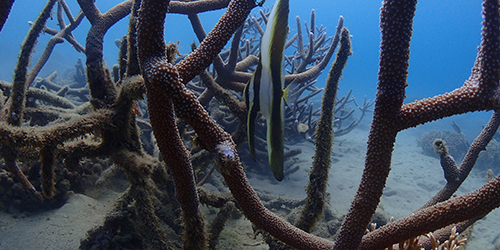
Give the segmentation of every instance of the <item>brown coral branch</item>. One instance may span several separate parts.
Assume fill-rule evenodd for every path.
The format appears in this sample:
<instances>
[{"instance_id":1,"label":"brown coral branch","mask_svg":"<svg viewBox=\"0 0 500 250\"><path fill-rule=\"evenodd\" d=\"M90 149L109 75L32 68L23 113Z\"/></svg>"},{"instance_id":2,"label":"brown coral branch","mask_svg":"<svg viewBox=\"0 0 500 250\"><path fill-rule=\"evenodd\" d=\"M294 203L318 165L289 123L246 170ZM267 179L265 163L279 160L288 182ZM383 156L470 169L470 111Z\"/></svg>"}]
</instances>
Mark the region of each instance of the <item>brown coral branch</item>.
<instances>
[{"instance_id":1,"label":"brown coral branch","mask_svg":"<svg viewBox=\"0 0 500 250\"><path fill-rule=\"evenodd\" d=\"M181 79L186 83L197 75L191 72L199 72L209 66L220 51L235 31L241 25L248 14L248 11L240 13L234 13L235 5L229 4L228 9L215 26L194 52L190 53L185 59L180 62L176 66L180 74Z\"/></svg>"},{"instance_id":2,"label":"brown coral branch","mask_svg":"<svg viewBox=\"0 0 500 250\"><path fill-rule=\"evenodd\" d=\"M40 151L42 167L41 168L42 190L45 197L52 198L54 194L55 188L55 176L54 169L55 155L53 150L50 145L49 146L42 148Z\"/></svg>"},{"instance_id":3,"label":"brown coral branch","mask_svg":"<svg viewBox=\"0 0 500 250\"><path fill-rule=\"evenodd\" d=\"M499 29L500 23L500 18L498 15L498 2L493 2L485 1L483 5L483 14L485 19L483 23L483 36L475 64L472 70L472 74L462 87L445 94L404 105L401 110L401 115L400 119L401 129L404 129L452 115L465 113L472 111L496 109L499 105L499 96L498 84L500 76L500 72L499 63L500 53L498 49L500 45L499 39L500 33Z\"/></svg>"},{"instance_id":4,"label":"brown coral branch","mask_svg":"<svg viewBox=\"0 0 500 250\"><path fill-rule=\"evenodd\" d=\"M76 18L76 20L69 25L65 27L54 36L50 39L41 56L31 70L28 77L26 81L26 86L30 86L42 68L48 60L53 50L58 43L62 43L67 36L71 34L71 33L80 23L84 17L83 13L79 13Z\"/></svg>"},{"instance_id":5,"label":"brown coral branch","mask_svg":"<svg viewBox=\"0 0 500 250\"><path fill-rule=\"evenodd\" d=\"M409 48L416 1L384 1L381 13L381 27L382 33L381 54L379 76L379 84L372 125L369 135L368 146L362 179L354 200L339 233L334 249L356 249L360 242L366 227L369 223L377 207L384 188L386 179L389 173L391 162L391 157L396 135L398 131L393 124L394 120L398 118L405 94L406 81L409 55Z\"/></svg>"},{"instance_id":6,"label":"brown coral branch","mask_svg":"<svg viewBox=\"0 0 500 250\"><path fill-rule=\"evenodd\" d=\"M384 1L381 17L382 43L379 77L379 88L374 113L374 117L368 143L368 149L365 168L362 181L350 210L342 227L335 249L354 249L377 206L390 168L391 154L396 134L402 129L420 124L447 116L475 110L493 109L497 103L496 94L499 75L498 68L500 44L499 30L500 26L499 6L498 1L487 1L483 4L485 20L482 44L471 77L462 88L435 98L428 99L401 107L405 94L406 80L409 55L409 43L411 35L412 23L416 1ZM427 222L419 223L403 219L401 223L388 225L387 233L396 235L395 229L407 232L409 228L413 228L412 234L405 239L460 221L470 219L490 211L498 206L498 190L490 183L477 191L449 202L440 203L430 208L418 211L421 221L425 217ZM483 201L488 195L490 206L485 210L469 211L465 212L466 207L475 206ZM457 215L449 214L445 215L439 214L455 209L454 205L462 214ZM392 237L393 242L388 241L376 247L385 247L399 241ZM375 249L371 239L367 239L363 244L368 244L367 249ZM383 238L390 238L386 234ZM452 216L456 221L451 221Z\"/></svg>"},{"instance_id":7,"label":"brown coral branch","mask_svg":"<svg viewBox=\"0 0 500 250\"><path fill-rule=\"evenodd\" d=\"M23 121L23 115L26 102L26 94L27 86L26 82L27 76L27 68L38 37L50 15L52 9L55 3L55 0L49 0L38 17L33 26L30 30L21 47L21 52L18 61L16 65L13 83L8 105L6 117L7 124L14 126L20 126ZM22 184L24 188L30 192L39 201L43 200L42 196L32 185L24 174L19 168L16 162L17 154L12 144L0 145L0 154L5 160L6 164L10 170Z\"/></svg>"},{"instance_id":8,"label":"brown coral branch","mask_svg":"<svg viewBox=\"0 0 500 250\"><path fill-rule=\"evenodd\" d=\"M44 101L51 105L58 107L69 109L75 109L76 107L77 106L68 100L59 96L52 92L47 91L39 88L31 88L26 91L26 96L29 98L33 98ZM12 85L6 82L2 81L0 81L0 88L4 91L8 92L12 91Z\"/></svg>"},{"instance_id":9,"label":"brown coral branch","mask_svg":"<svg viewBox=\"0 0 500 250\"><path fill-rule=\"evenodd\" d=\"M223 229L226 222L230 219L233 212L235 208L235 203L231 201L228 201L220 210L213 222L212 223L211 222L209 236L210 234L209 244L208 248L211 249L216 249L217 243L218 245L218 240L219 236Z\"/></svg>"},{"instance_id":10,"label":"brown coral branch","mask_svg":"<svg viewBox=\"0 0 500 250\"><path fill-rule=\"evenodd\" d=\"M472 219L476 217L485 215L494 209L500 207L500 175L497 178L477 190L458 197L415 212L397 221L388 224L368 234L364 237L359 249L367 249L371 250L380 249L401 241L441 228L445 225L448 225Z\"/></svg>"},{"instance_id":11,"label":"brown coral branch","mask_svg":"<svg viewBox=\"0 0 500 250\"><path fill-rule=\"evenodd\" d=\"M237 100L232 93L223 88L218 84L215 81L208 73L207 71L203 71L200 75L200 79L203 84L207 87L207 89L211 91L218 101L227 106L228 106L232 113L237 116L240 121L244 123L246 121L247 109L244 103Z\"/></svg>"},{"instance_id":12,"label":"brown coral branch","mask_svg":"<svg viewBox=\"0 0 500 250\"><path fill-rule=\"evenodd\" d=\"M196 1L171 1L169 9L169 13L186 14L190 14L206 12L224 8L228 6L230 0L200 0Z\"/></svg>"},{"instance_id":13,"label":"brown coral branch","mask_svg":"<svg viewBox=\"0 0 500 250\"><path fill-rule=\"evenodd\" d=\"M14 80L13 81L11 95L9 101L7 119L8 123L15 126L19 126L23 119L23 110L26 104L26 97L25 95L27 87L26 81L27 77L27 69L36 41L46 22L49 17L56 0L49 0L30 30L21 47L21 52L15 70Z\"/></svg>"},{"instance_id":14,"label":"brown coral branch","mask_svg":"<svg viewBox=\"0 0 500 250\"><path fill-rule=\"evenodd\" d=\"M0 3L0 31L2 30L4 25L7 20L11 9L14 2L14 0L5 0Z\"/></svg>"},{"instance_id":15,"label":"brown coral branch","mask_svg":"<svg viewBox=\"0 0 500 250\"><path fill-rule=\"evenodd\" d=\"M85 53L87 57L86 63L87 67L87 75L89 87L93 98L91 101L95 109L109 107L115 100L117 93L114 84L111 80L109 72L105 66L103 58L103 37L110 27L130 13L132 5L132 0L125 1L115 6L102 15L93 0L77 0L80 6L85 15L92 25L87 35L86 44L86 49Z\"/></svg>"},{"instance_id":16,"label":"brown coral branch","mask_svg":"<svg viewBox=\"0 0 500 250\"><path fill-rule=\"evenodd\" d=\"M127 38L127 68L126 75L129 76L140 74L140 69L137 56L137 45L136 47L137 39L136 29L137 23L137 19L139 12L141 1L135 0L132 6L131 13L129 23L129 30Z\"/></svg>"},{"instance_id":17,"label":"brown coral branch","mask_svg":"<svg viewBox=\"0 0 500 250\"><path fill-rule=\"evenodd\" d=\"M447 183L435 196L424 205L421 207L424 208L449 199L458 189L463 182L467 177L475 164L480 152L487 149L486 147L497 131L500 124L500 111L496 109L489 121L478 136L475 138L458 169L454 161L449 154L440 154L441 164L444 170Z\"/></svg>"},{"instance_id":18,"label":"brown coral branch","mask_svg":"<svg viewBox=\"0 0 500 250\"><path fill-rule=\"evenodd\" d=\"M199 210L199 199L197 194L193 171L188 154L179 135L174 115L174 103L180 101L170 98L172 94L186 95L195 98L191 92L187 93L177 70L169 63L163 38L164 20L170 1L143 1L138 19L137 37L139 62L146 86L151 124L161 153L171 171L175 181L176 197L182 209L182 218L186 229L184 233L184 241L183 245L185 249L202 249L206 245L202 219ZM186 111L177 109L178 116ZM170 89L163 89L164 83Z\"/></svg>"},{"instance_id":19,"label":"brown coral branch","mask_svg":"<svg viewBox=\"0 0 500 250\"><path fill-rule=\"evenodd\" d=\"M26 191L27 190L36 200L40 201L43 201L44 199L42 194L38 191L35 188L32 184L27 178L16 163L16 151L15 153L11 147L9 147L4 146L0 148L0 152L5 162L5 164L9 169L10 172L16 177Z\"/></svg>"},{"instance_id":20,"label":"brown coral branch","mask_svg":"<svg viewBox=\"0 0 500 250\"><path fill-rule=\"evenodd\" d=\"M4 124L0 124L0 140L3 145L10 145L13 147L42 147L45 145L54 145L59 144L69 139L77 137L104 127L111 122L111 116L112 112L108 110L102 110L76 118L63 124L58 124L47 128L45 127L34 127L22 128L11 126Z\"/></svg>"},{"instance_id":21,"label":"brown coral branch","mask_svg":"<svg viewBox=\"0 0 500 250\"><path fill-rule=\"evenodd\" d=\"M62 13L64 11L67 17L70 22L70 26L74 25L75 19L72 14L69 8L64 0L60 0L59 2L58 0L58 9L57 14L58 26L59 24L61 30L65 29L66 26ZM77 52L84 52L85 49L84 49L82 45L78 43L72 33L69 32L64 35L64 37L69 43L73 45L73 46ZM80 15L81 13L77 14Z\"/></svg>"},{"instance_id":22,"label":"brown coral branch","mask_svg":"<svg viewBox=\"0 0 500 250\"><path fill-rule=\"evenodd\" d=\"M351 44L349 31L343 27L341 34L340 46L335 60L330 71L325 89L325 93L323 97L321 113L315 133L316 137L315 141L315 145L317 149L313 157L313 161L309 177L309 182L306 188L307 196L305 201L305 205L303 209L300 217L295 224L299 228L304 230L309 233L319 218L323 211L324 206L327 199L326 194L326 189L328 181L328 173L331 166L331 158L333 142L333 124L335 105L337 94L338 85L344 68L347 63L348 56L351 56Z\"/></svg>"},{"instance_id":23,"label":"brown coral branch","mask_svg":"<svg viewBox=\"0 0 500 250\"><path fill-rule=\"evenodd\" d=\"M197 101L196 97L183 86L181 82L193 78L193 72L197 72L207 66L213 59L232 34L243 22L247 14L255 5L253 1L241 0L231 2L230 6L217 25L201 44L196 51L174 67L166 62L164 51L163 30L162 24L167 6L163 3L145 1L140 15L138 33L139 58L142 70L145 77L151 121L160 150L166 159L180 163L182 158L187 158L186 152L181 152L184 146L176 147L171 144L177 140L178 134L175 124L166 125L166 121L173 120L171 111L167 109L173 102L176 107L176 114L190 123L200 138L202 147L216 155L227 184L247 217L251 219L254 223L289 244L302 249L328 249L332 248L332 243L317 237L304 233L278 217L265 208L248 182L236 152L235 145L230 136L219 127ZM184 179L182 189L178 189L177 193L183 193L181 203L188 197L193 197L190 193L192 180ZM208 48L218 48L216 52L202 53ZM189 161L186 161L184 169L189 168ZM206 66L200 66L194 62L199 62ZM172 171L175 180L175 175L180 175Z\"/></svg>"}]
</instances>

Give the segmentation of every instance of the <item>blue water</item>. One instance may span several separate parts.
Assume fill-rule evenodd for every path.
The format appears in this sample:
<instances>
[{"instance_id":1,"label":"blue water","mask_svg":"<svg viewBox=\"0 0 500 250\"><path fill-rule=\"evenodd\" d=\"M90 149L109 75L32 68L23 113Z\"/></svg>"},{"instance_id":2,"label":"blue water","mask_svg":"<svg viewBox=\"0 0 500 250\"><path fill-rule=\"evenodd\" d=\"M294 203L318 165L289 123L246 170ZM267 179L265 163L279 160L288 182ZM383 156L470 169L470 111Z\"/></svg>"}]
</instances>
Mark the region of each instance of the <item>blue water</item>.
<instances>
[{"instance_id":1,"label":"blue water","mask_svg":"<svg viewBox=\"0 0 500 250\"><path fill-rule=\"evenodd\" d=\"M414 23L414 33L411 46L411 55L407 93L407 101L433 96L460 87L470 74L476 55L481 36L481 0L454 0L428 1L419 2ZM305 1L291 0L290 22L291 34L296 32L295 17L300 15L302 23L309 22L311 8L316 10L316 25L326 25L328 35L332 37L339 15L343 15L345 19L345 26L350 29L352 37L353 53L344 72L339 94L344 95L350 88L354 89L353 94L360 102L366 96L370 99L374 99L376 89L380 40L379 21L380 1L354 0L349 1L327 0ZM21 43L29 29L28 21L34 21L46 1L33 1L20 0L15 2L11 14L0 35L0 64L0 80L11 81L15 64ZM168 15L166 22L166 41L180 41L179 48L182 53L190 52L190 42L197 41L186 16L180 15ZM69 43L58 44L49 61L39 76L44 77L56 70L61 71L75 64L76 58L85 56L74 51ZM128 16L108 31L105 37L104 56L108 65L116 64L118 50L113 41L122 37L127 31ZM470 116L452 118L467 129L471 129L471 134L475 134L489 117L489 113L483 112L473 115L477 123L469 124ZM217 11L199 15L208 32L223 12ZM73 33L79 42L84 46L86 34L90 26L86 18ZM33 59L37 60L50 36L41 34ZM119 1L108 1L98 0L97 5L103 13ZM75 16L79 8L76 1L67 1ZM326 78L327 69L318 80L318 86L323 85ZM56 28L56 20L50 20L48 27ZM275 1L267 1L263 7L269 7Z\"/></svg>"}]
</instances>

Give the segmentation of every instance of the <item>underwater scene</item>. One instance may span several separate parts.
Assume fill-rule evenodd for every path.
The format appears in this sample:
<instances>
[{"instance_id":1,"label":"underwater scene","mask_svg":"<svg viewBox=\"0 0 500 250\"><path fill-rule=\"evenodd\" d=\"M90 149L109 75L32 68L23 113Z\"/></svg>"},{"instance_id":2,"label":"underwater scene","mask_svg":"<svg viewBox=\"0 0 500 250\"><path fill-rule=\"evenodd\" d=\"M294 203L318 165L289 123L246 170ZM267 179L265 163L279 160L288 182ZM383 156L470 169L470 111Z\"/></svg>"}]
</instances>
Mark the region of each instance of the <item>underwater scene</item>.
<instances>
[{"instance_id":1,"label":"underwater scene","mask_svg":"<svg viewBox=\"0 0 500 250\"><path fill-rule=\"evenodd\" d=\"M500 250L500 134L500 4L499 0L386 1L292 0L36 0L3 0L0 9L0 250L7 249L326 249L467 249Z\"/></svg>"}]
</instances>

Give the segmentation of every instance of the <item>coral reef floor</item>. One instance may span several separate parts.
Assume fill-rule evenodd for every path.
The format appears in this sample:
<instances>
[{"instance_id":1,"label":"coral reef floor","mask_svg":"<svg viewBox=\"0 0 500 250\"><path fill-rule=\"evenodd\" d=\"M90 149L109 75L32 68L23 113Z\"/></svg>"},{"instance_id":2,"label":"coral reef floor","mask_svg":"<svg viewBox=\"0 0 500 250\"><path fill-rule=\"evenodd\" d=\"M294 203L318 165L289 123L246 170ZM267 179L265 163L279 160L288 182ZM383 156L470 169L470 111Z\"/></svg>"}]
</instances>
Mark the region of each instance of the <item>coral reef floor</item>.
<instances>
[{"instance_id":1,"label":"coral reef floor","mask_svg":"<svg viewBox=\"0 0 500 250\"><path fill-rule=\"evenodd\" d=\"M120 192L108 189L90 191L85 194L73 194L62 208L35 214L12 214L0 213L0 249L77 249L86 232L93 227L101 224L106 213L110 211L114 201L120 196ZM382 208L388 216L399 218L417 209L438 191L446 183L438 159L422 154L422 149L417 146L416 141L421 131L409 130L400 133L396 143L391 171L381 203ZM345 136L335 139L333 159L328 190L331 195L331 203L334 210L341 214L345 214L357 188L363 168L368 129L362 127ZM266 177L250 175L253 187L258 191L288 198L301 198L305 196L304 188L308 179L308 170L314 150L314 145L308 141L290 146L290 148L301 148L302 152L294 165L301 166L299 170L289 175L280 183ZM243 217L229 221L220 237L219 249L269 249L260 236L254 238L250 222ZM468 249L478 249L493 250L500 245L500 211L496 210L475 225L469 240ZM486 171L474 170L459 190L459 194L475 190L485 182ZM494 175L497 175L500 169L494 169Z\"/></svg>"}]
</instances>

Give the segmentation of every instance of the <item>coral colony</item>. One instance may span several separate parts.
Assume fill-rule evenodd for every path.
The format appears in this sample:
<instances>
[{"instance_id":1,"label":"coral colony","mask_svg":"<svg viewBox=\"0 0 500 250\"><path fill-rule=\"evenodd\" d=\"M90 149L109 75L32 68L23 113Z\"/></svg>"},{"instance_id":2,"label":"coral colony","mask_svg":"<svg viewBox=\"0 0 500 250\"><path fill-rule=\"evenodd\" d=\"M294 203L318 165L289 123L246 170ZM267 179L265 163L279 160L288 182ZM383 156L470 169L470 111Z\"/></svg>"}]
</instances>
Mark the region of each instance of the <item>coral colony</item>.
<instances>
[{"instance_id":1,"label":"coral colony","mask_svg":"<svg viewBox=\"0 0 500 250\"><path fill-rule=\"evenodd\" d=\"M499 126L500 17L498 0L485 0L483 4L484 27L477 57L470 78L459 88L445 94L404 104L412 25L417 2L412 0L384 0L380 15L381 44L378 92L375 100L364 170L359 188L335 239L322 238L309 233L320 221L328 203L326 191L328 172L330 168L333 136L347 133L356 126L372 105L369 101L358 107L362 114L359 120L350 117L353 112L346 104L354 102L349 96L337 99L336 89L344 67L351 52L349 31L343 27L344 19L340 16L334 38L327 38L325 30L314 25L314 10L304 40L300 21L297 17L297 34L289 34L285 47L295 46L296 54L284 56L286 86L289 90L284 117L284 134L314 141L316 148L302 212L293 225L266 208L247 178L240 156L249 154L243 147L237 152L236 147L246 141L247 108L242 99L242 93L259 61L260 40L269 16L265 10L249 18L250 11L263 3L252 0L199 0L193 1L127 0L102 13L92 0L77 0L82 11L74 18L64 0L49 0L23 42L12 83L1 81L0 157L5 168L0 176L0 184L13 187L3 191L19 194L18 202L53 207L87 175L97 175L99 183L120 169L125 172L129 185L102 225L91 230L81 244L82 249L105 248L122 240L134 248L161 249L214 249L225 222L237 208L263 233L271 249L392 249L395 243L402 249L417 247L438 248L441 241L448 250L464 243L457 235L500 205L500 177L496 177L477 190L457 197L452 196L473 167L480 151L484 150ZM401 219L367 230L379 202L390 170L392 153L396 136L400 131L442 118L473 111L494 110L490 121L469 148L460 167L449 154L445 142L435 142L448 183L435 197L416 211ZM85 63L79 62L71 84L62 87L52 82L55 75L42 79L36 77L57 44L67 41L85 55ZM167 12L187 15L200 42L189 55L180 55L174 43L166 44L163 37ZM110 71L103 60L103 40L108 28L129 15L129 32L120 42L119 64ZM206 190L203 185L216 167L232 194L219 194ZM213 29L206 35L197 14L217 9L227 9ZM52 35L43 55L28 72L28 66L38 35L43 32ZM337 53L324 90L313 86L318 76L330 61L337 47ZM91 24L84 47L71 34L86 18ZM221 209L206 230L201 204ZM4 25L14 0L0 3L0 32ZM264 135L256 133L256 154L266 155ZM314 111L311 98L324 91L321 109ZM57 16L59 31L45 26L52 12ZM221 107L207 112L208 102L219 102ZM207 167L214 158L217 164L212 170ZM262 120L256 119L256 126L264 127ZM230 49L222 51L231 38ZM301 152L285 152L285 157ZM147 136L152 131L154 139Z\"/></svg>"}]
</instances>

